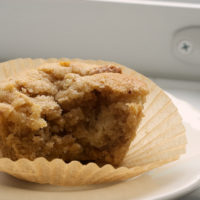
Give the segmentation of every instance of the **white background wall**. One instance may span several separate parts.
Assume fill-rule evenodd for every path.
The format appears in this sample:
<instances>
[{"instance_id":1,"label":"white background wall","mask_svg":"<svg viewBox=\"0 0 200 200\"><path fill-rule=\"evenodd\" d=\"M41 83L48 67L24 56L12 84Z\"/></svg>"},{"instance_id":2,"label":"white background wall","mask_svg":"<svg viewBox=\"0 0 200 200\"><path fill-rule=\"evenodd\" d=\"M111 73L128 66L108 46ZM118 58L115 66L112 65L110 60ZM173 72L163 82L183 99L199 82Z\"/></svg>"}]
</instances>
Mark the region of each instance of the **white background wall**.
<instances>
[{"instance_id":1,"label":"white background wall","mask_svg":"<svg viewBox=\"0 0 200 200\"><path fill-rule=\"evenodd\" d=\"M0 0L0 61L20 57L75 57L97 59L102 59L116 61L134 68L138 71L150 76L180 79L185 79L200 80L200 65L188 63L175 57L172 42L174 34L180 29L190 26L200 26L200 7L194 5L189 7L168 5L142 5L135 3L122 3L90 1L42 0L20 0L16 1L8 0Z\"/></svg>"}]
</instances>

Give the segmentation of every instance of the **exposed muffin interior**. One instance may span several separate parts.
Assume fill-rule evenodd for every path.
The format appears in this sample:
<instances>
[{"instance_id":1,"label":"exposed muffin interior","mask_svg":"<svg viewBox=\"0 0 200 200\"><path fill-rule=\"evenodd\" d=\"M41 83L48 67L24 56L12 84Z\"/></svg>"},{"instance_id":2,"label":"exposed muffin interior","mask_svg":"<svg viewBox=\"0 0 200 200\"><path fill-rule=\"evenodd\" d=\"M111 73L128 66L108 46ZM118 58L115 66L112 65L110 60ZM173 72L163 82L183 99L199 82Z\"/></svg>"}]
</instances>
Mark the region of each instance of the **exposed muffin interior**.
<instances>
[{"instance_id":1,"label":"exposed muffin interior","mask_svg":"<svg viewBox=\"0 0 200 200\"><path fill-rule=\"evenodd\" d=\"M67 162L74 160L78 160L84 162L93 161L101 165L107 163L117 166L121 163L135 134L142 116L143 105L145 101L145 97L148 92L144 83L131 76L123 74L120 68L112 65L96 66L84 65L80 63L55 63L42 65L36 69L27 71L0 84L0 148L4 157L8 157L14 160L21 158L27 158L32 160L38 157L44 157L49 160L56 158L60 158Z\"/></svg>"}]
</instances>

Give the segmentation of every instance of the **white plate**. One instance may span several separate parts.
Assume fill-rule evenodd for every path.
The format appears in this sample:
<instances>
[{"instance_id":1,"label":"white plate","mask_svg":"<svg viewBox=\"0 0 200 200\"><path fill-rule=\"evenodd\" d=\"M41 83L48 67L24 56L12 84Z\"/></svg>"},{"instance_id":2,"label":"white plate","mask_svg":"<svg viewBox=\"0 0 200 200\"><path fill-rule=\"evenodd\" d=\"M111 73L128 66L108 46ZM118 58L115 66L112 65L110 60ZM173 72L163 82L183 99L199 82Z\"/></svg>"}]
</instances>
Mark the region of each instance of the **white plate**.
<instances>
[{"instance_id":1,"label":"white plate","mask_svg":"<svg viewBox=\"0 0 200 200\"><path fill-rule=\"evenodd\" d=\"M151 171L133 179L127 181L111 184L83 187L61 187L45 185L41 185L18 180L6 174L0 173L0 200L9 200L13 199L18 200L24 200L26 199L33 200L37 199L60 200L68 199L73 200L77 199L86 200L92 199L95 200L129 200L138 199L136 200L166 199L175 198L183 195L196 188L200 182L200 148L199 144L200 138L200 112L192 107L189 103L171 96L173 101L178 107L183 117L184 124L186 128L188 141L187 152L180 160L175 162Z\"/></svg>"}]
</instances>

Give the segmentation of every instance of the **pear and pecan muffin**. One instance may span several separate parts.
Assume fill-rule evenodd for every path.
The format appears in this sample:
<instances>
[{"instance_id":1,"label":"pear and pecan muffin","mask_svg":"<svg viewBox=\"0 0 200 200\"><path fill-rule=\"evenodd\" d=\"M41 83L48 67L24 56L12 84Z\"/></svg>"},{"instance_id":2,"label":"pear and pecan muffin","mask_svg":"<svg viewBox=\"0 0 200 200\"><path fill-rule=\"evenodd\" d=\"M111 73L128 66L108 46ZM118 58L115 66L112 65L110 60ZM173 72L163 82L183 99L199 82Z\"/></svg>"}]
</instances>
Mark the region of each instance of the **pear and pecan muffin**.
<instances>
[{"instance_id":1,"label":"pear and pecan muffin","mask_svg":"<svg viewBox=\"0 0 200 200\"><path fill-rule=\"evenodd\" d=\"M62 62L58 63L45 64L35 69L28 70L18 75L0 83L0 149L3 156L16 160L20 158L26 158L33 160L38 157L44 157L49 160L56 158L60 158L67 162L74 160L84 162L93 161L100 165L108 163L117 166L121 163L128 149L131 142L135 136L137 128L141 120L143 105L148 91L145 84L132 75L123 74L120 68L112 65L101 65L97 66L83 65L79 63Z\"/></svg>"}]
</instances>

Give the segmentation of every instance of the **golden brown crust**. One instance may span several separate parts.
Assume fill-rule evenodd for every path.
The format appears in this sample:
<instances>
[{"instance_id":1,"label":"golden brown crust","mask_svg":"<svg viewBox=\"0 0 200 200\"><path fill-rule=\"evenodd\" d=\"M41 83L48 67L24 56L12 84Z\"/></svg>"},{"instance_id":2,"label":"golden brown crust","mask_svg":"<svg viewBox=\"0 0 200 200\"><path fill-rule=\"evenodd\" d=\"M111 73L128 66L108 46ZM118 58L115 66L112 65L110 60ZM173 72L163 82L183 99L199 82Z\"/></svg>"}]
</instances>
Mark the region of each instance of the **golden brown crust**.
<instances>
[{"instance_id":1,"label":"golden brown crust","mask_svg":"<svg viewBox=\"0 0 200 200\"><path fill-rule=\"evenodd\" d=\"M120 69L119 67L112 65L104 65L106 66L101 66L91 69L89 73L90 75L100 73L110 72L113 73L122 73L121 67Z\"/></svg>"}]
</instances>

